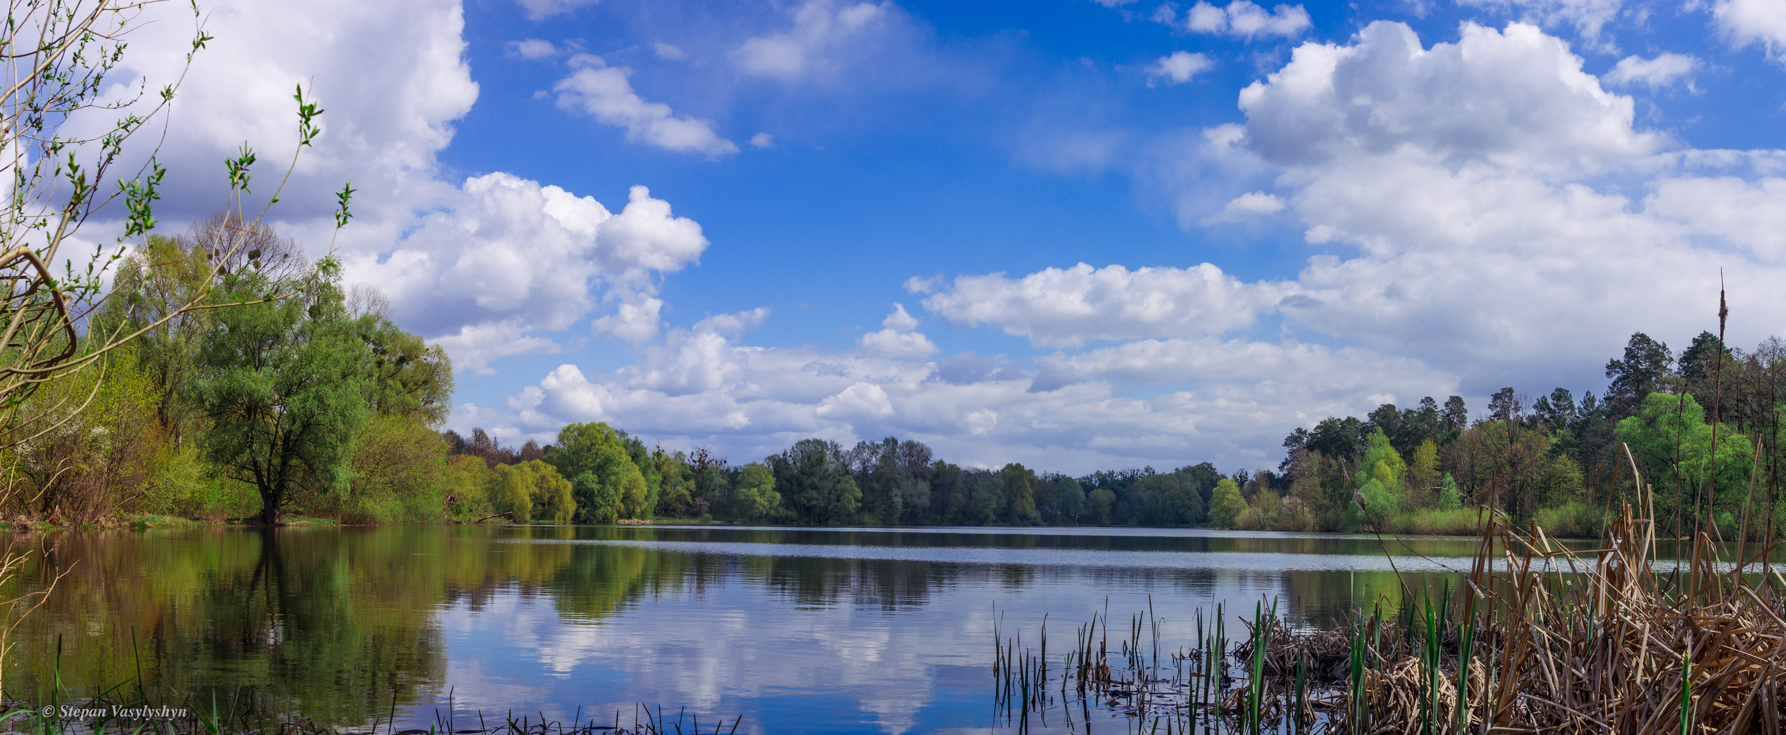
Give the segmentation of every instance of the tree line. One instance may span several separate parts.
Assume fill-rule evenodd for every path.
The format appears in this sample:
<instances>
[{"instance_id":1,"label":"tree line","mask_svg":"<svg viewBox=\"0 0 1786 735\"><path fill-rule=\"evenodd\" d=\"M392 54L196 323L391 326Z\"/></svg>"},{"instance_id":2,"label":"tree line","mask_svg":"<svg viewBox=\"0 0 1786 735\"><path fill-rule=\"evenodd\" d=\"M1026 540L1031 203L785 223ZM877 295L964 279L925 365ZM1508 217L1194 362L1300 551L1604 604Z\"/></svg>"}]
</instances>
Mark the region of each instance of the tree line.
<instances>
[{"instance_id":1,"label":"tree line","mask_svg":"<svg viewBox=\"0 0 1786 735\"><path fill-rule=\"evenodd\" d=\"M663 518L787 524L1201 526L1269 530L1469 533L1485 507L1566 535L1595 534L1611 501L1637 492L1628 465L1640 468L1667 533L1774 528L1786 519L1778 500L1784 344L1775 337L1746 352L1703 332L1679 353L1639 332L1604 369L1610 385L1603 395L1558 388L1534 398L1504 387L1474 419L1461 397L1423 399L1410 408L1385 403L1363 417L1329 417L1284 438L1285 458L1274 468L1223 472L1209 462L1103 471L1075 477L1023 466L965 467L944 460L922 442L891 437L847 446L813 437L758 461L735 465L707 449L669 450L602 423L568 424L551 443L505 447L480 428L465 436L441 430L451 406L453 379L449 356L391 322L388 303L373 289L343 290L333 261L307 262L298 245L262 225L220 213L173 237L155 235L117 266L113 291L83 326L107 334L142 334L89 369L45 384L14 407L44 428L0 451L8 517L88 523L150 514L277 523L296 514L374 523L503 520L519 522L602 523ZM211 245L233 238L245 241L230 252Z\"/></svg>"},{"instance_id":2,"label":"tree line","mask_svg":"<svg viewBox=\"0 0 1786 735\"><path fill-rule=\"evenodd\" d=\"M504 448L479 428L468 438L446 431L450 451L495 472L526 473L512 488L457 499L508 517L597 523L658 517L797 524L1210 526L1236 529L1472 534L1484 508L1570 536L1596 535L1612 502L1637 492L1629 466L1635 463L1653 494L1665 533L1683 534L1711 526L1728 537L1748 526L1756 534L1786 522L1786 509L1777 504L1785 343L1771 337L1751 352L1725 346L1714 334L1701 333L1678 356L1664 344L1638 332L1604 369L1610 385L1603 395L1557 388L1534 399L1509 387L1494 393L1484 413L1473 419L1462 397L1426 398L1409 408L1384 403L1363 417L1330 417L1284 438L1285 459L1275 468L1224 473L1207 461L1160 472L1151 467L1096 472L1079 477L1033 470L1015 462L996 469L964 467L940 459L924 443L892 437L847 448L831 440L806 439L760 461L736 466L706 450L667 451L605 424L571 424L551 444Z\"/></svg>"}]
</instances>

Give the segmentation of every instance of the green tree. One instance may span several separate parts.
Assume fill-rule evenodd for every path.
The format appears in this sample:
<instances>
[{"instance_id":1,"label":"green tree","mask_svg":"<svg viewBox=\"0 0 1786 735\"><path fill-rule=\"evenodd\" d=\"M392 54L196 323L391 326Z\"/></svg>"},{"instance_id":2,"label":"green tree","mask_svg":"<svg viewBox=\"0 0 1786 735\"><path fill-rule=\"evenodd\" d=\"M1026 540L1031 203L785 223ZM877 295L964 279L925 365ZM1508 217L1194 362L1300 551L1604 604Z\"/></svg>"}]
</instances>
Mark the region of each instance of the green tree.
<instances>
[{"instance_id":1,"label":"green tree","mask_svg":"<svg viewBox=\"0 0 1786 735\"><path fill-rule=\"evenodd\" d=\"M355 322L356 331L371 355L364 384L368 406L377 414L411 417L428 426L437 427L444 423L450 411L454 384L450 359L442 347L428 345L418 336L402 330L381 313L362 314Z\"/></svg>"},{"instance_id":2,"label":"green tree","mask_svg":"<svg viewBox=\"0 0 1786 735\"><path fill-rule=\"evenodd\" d=\"M1662 389L1664 379L1670 375L1674 357L1665 343L1659 342L1638 331L1631 336L1621 359L1609 360L1605 368L1605 375L1610 381L1607 398L1616 420L1636 414L1648 395Z\"/></svg>"},{"instance_id":3,"label":"green tree","mask_svg":"<svg viewBox=\"0 0 1786 735\"><path fill-rule=\"evenodd\" d=\"M547 460L561 476L572 478L572 490L578 512L577 521L587 523L610 523L619 518L638 518L647 510L648 490L644 474L634 462L625 434L604 423L573 423L561 429L554 444L555 449Z\"/></svg>"},{"instance_id":4,"label":"green tree","mask_svg":"<svg viewBox=\"0 0 1786 735\"><path fill-rule=\"evenodd\" d=\"M280 286L255 273L231 275L225 279L226 300L248 304L219 311L217 325L200 344L192 397L212 424L200 442L205 455L228 477L254 485L262 500L261 523L277 524L283 511L301 493L339 494L347 491L355 439L368 418L363 375L369 354L346 315L335 269L325 264L313 278L288 286L295 291L287 298L274 298Z\"/></svg>"},{"instance_id":5,"label":"green tree","mask_svg":"<svg viewBox=\"0 0 1786 735\"><path fill-rule=\"evenodd\" d=\"M1457 510L1461 505L1462 493L1451 473L1445 473L1441 480L1436 503L1439 510Z\"/></svg>"},{"instance_id":6,"label":"green tree","mask_svg":"<svg viewBox=\"0 0 1786 735\"><path fill-rule=\"evenodd\" d=\"M1628 444L1645 473L1645 483L1655 487L1658 515L1672 518L1676 534L1695 529L1706 511L1705 504L1708 499L1714 516L1741 505L1748 488L1753 448L1748 439L1726 426L1718 427L1715 459L1712 450L1713 427L1705 422L1704 410L1690 394L1649 393L1638 414L1620 421L1615 432L1619 440ZM1704 490L1709 482L1711 498L1706 498Z\"/></svg>"},{"instance_id":7,"label":"green tree","mask_svg":"<svg viewBox=\"0 0 1786 735\"><path fill-rule=\"evenodd\" d=\"M1408 471L1408 477L1414 484L1412 496L1429 497L1436 491L1439 483L1438 460L1438 448L1434 441L1426 439L1415 450Z\"/></svg>"},{"instance_id":8,"label":"green tree","mask_svg":"<svg viewBox=\"0 0 1786 735\"><path fill-rule=\"evenodd\" d=\"M444 496L450 471L446 448L436 433L413 416L375 416L359 434L350 463L352 474L352 492L336 500L334 510L345 520L360 522L439 522L446 508Z\"/></svg>"},{"instance_id":9,"label":"green tree","mask_svg":"<svg viewBox=\"0 0 1786 735\"><path fill-rule=\"evenodd\" d=\"M1059 511L1059 515L1063 523L1070 524L1079 522L1080 515L1086 500L1085 494L1077 480L1069 477L1061 477L1056 479L1055 490Z\"/></svg>"},{"instance_id":10,"label":"green tree","mask_svg":"<svg viewBox=\"0 0 1786 735\"><path fill-rule=\"evenodd\" d=\"M536 517L543 518L561 524L570 522L575 515L576 507L572 484L561 476L554 467L540 460L531 460L504 468L517 472L526 472L528 476L530 497Z\"/></svg>"},{"instance_id":11,"label":"green tree","mask_svg":"<svg viewBox=\"0 0 1786 735\"><path fill-rule=\"evenodd\" d=\"M1209 514L1212 525L1222 528L1231 528L1243 512L1247 511L1247 506L1240 493L1239 485L1232 478L1223 478L1216 486Z\"/></svg>"},{"instance_id":12,"label":"green tree","mask_svg":"<svg viewBox=\"0 0 1786 735\"><path fill-rule=\"evenodd\" d=\"M1086 512L1093 524L1101 526L1109 525L1111 521L1112 509L1116 501L1115 494L1106 488L1098 487L1087 495Z\"/></svg>"},{"instance_id":13,"label":"green tree","mask_svg":"<svg viewBox=\"0 0 1786 735\"><path fill-rule=\"evenodd\" d=\"M581 523L611 524L617 521L622 508L619 486L615 483L604 483L599 475L593 471L586 471L572 479L573 495L579 505L576 520Z\"/></svg>"},{"instance_id":14,"label":"green tree","mask_svg":"<svg viewBox=\"0 0 1786 735\"><path fill-rule=\"evenodd\" d=\"M1007 522L1011 525L1024 526L1033 524L1036 511L1033 495L1031 489L1036 481L1034 472L1017 463L1009 463L998 472L1003 485L1004 500L1003 504Z\"/></svg>"},{"instance_id":15,"label":"green tree","mask_svg":"<svg viewBox=\"0 0 1786 735\"><path fill-rule=\"evenodd\" d=\"M973 525L991 525L997 523L1001 515L1001 510L1006 501L1003 489L1003 481L996 473L976 472L967 479L968 491L968 500L965 512L967 522Z\"/></svg>"},{"instance_id":16,"label":"green tree","mask_svg":"<svg viewBox=\"0 0 1786 735\"><path fill-rule=\"evenodd\" d=\"M861 491L850 475L844 459L844 452L835 442L814 438L798 441L785 452L767 457L767 463L772 469L776 485L784 501L802 521L818 524L846 522L854 519L861 499Z\"/></svg>"},{"instance_id":17,"label":"green tree","mask_svg":"<svg viewBox=\"0 0 1786 735\"><path fill-rule=\"evenodd\" d=\"M653 512L675 515L686 513L693 498L693 490L695 486L694 470L690 465L685 454L680 451L668 452L659 447L653 451L652 458L660 477L660 493Z\"/></svg>"},{"instance_id":18,"label":"green tree","mask_svg":"<svg viewBox=\"0 0 1786 735\"><path fill-rule=\"evenodd\" d=\"M759 463L748 463L740 469L737 488L733 492L732 503L735 513L742 518L752 520L760 520L768 517L780 507L781 495L775 491L775 479L771 468Z\"/></svg>"},{"instance_id":19,"label":"green tree","mask_svg":"<svg viewBox=\"0 0 1786 735\"><path fill-rule=\"evenodd\" d=\"M1359 465L1361 471L1361 484L1373 479L1381 483L1386 491L1394 493L1399 497L1404 487L1404 478L1407 472L1407 466L1398 452L1394 449L1385 433L1380 429L1369 435L1367 448Z\"/></svg>"},{"instance_id":20,"label":"green tree","mask_svg":"<svg viewBox=\"0 0 1786 735\"><path fill-rule=\"evenodd\" d=\"M1154 511L1151 525L1166 526L1185 526L1201 521L1204 515L1204 508L1198 495L1174 474L1156 474L1144 478L1141 483L1151 497Z\"/></svg>"}]
</instances>

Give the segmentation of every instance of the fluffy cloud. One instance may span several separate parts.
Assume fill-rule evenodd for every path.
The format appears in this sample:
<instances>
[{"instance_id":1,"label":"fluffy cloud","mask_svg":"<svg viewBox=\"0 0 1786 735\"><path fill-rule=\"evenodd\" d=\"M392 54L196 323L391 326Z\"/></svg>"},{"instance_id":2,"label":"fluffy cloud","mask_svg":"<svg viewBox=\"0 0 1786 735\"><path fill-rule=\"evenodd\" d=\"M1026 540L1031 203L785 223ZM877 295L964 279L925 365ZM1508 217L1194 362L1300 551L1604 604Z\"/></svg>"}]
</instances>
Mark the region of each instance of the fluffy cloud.
<instances>
[{"instance_id":1,"label":"fluffy cloud","mask_svg":"<svg viewBox=\"0 0 1786 735\"><path fill-rule=\"evenodd\" d=\"M1212 67L1215 63L1204 54L1177 51L1170 55L1160 58L1147 69L1148 85L1152 86L1159 81L1170 85L1180 84L1188 81L1198 73Z\"/></svg>"},{"instance_id":2,"label":"fluffy cloud","mask_svg":"<svg viewBox=\"0 0 1786 735\"><path fill-rule=\"evenodd\" d=\"M1620 60L1613 69L1602 78L1609 83L1619 85L1644 85L1653 89L1669 85L1688 76L1699 68L1701 62L1694 56L1663 52L1651 60L1631 55Z\"/></svg>"},{"instance_id":3,"label":"fluffy cloud","mask_svg":"<svg viewBox=\"0 0 1786 735\"><path fill-rule=\"evenodd\" d=\"M573 66L580 67L553 86L559 108L589 115L604 124L623 128L629 141L641 142L672 151L698 153L713 159L738 152L738 145L719 136L706 121L675 116L668 105L646 101L635 92L630 83L631 68L625 67L609 67L598 57L582 54L573 58Z\"/></svg>"},{"instance_id":4,"label":"fluffy cloud","mask_svg":"<svg viewBox=\"0 0 1786 735\"><path fill-rule=\"evenodd\" d=\"M1088 381L1106 381L1125 384L1167 386L1189 383L1242 386L1257 382L1263 387L1294 384L1301 391L1320 396L1361 396L1387 384L1426 395L1442 395L1456 386L1420 361L1383 355L1369 350L1350 347L1335 349L1317 345L1198 338L1167 340L1142 340L1075 354L1055 354L1038 359L1040 371L1031 386L1031 391L1049 391Z\"/></svg>"},{"instance_id":5,"label":"fluffy cloud","mask_svg":"<svg viewBox=\"0 0 1786 735\"><path fill-rule=\"evenodd\" d=\"M526 39L521 41L511 42L508 47L511 54L524 59L535 60L551 57L559 53L559 49L549 41L538 39Z\"/></svg>"},{"instance_id":6,"label":"fluffy cloud","mask_svg":"<svg viewBox=\"0 0 1786 735\"><path fill-rule=\"evenodd\" d=\"M1563 42L1530 25L1510 24L1503 32L1465 24L1460 42L1423 48L1407 27L1379 22L1365 28L1350 45L1303 45L1284 68L1242 91L1245 147L1279 168L1296 192L1288 199L1312 244L1357 248L1356 257L1312 257L1279 310L1300 326L1460 372L1469 391L1551 378L1544 365L1605 359L1632 331L1688 335L1707 325L1714 311L1719 266L1753 318L1732 340L1757 339L1786 312L1786 305L1763 283L1786 275L1778 233L1781 190L1778 178L1744 179L1730 174L1765 156L1670 153L1666 137L1634 127L1631 99L1604 91ZM1640 200L1625 192L1649 190Z\"/></svg>"},{"instance_id":7,"label":"fluffy cloud","mask_svg":"<svg viewBox=\"0 0 1786 735\"><path fill-rule=\"evenodd\" d=\"M260 156L254 190L266 197L278 161L287 160L297 143L292 89L300 84L328 110L319 120L324 132L312 148L306 149L270 216L286 234L306 243L317 256L329 240L333 192L351 179L358 190L355 225L343 234L345 248L389 237L412 209L451 194L454 186L435 177L436 153L452 139L452 122L468 113L479 92L464 61L463 15L455 0L411 0L368 6L343 0L303 4L226 1L206 4L205 28L213 38L185 69L193 25L191 9L163 4L146 8L114 80L124 82L136 74L151 90L185 76L170 109L173 123L160 143L159 158L170 170L157 216L170 226L205 216L227 198L228 185L217 162L233 155L246 140ZM119 83L114 98L134 95L136 83ZM148 151L134 148L130 153L146 160ZM157 142L142 136L137 143Z\"/></svg>"},{"instance_id":8,"label":"fluffy cloud","mask_svg":"<svg viewBox=\"0 0 1786 735\"><path fill-rule=\"evenodd\" d=\"M547 438L567 421L609 421L669 446L707 446L741 462L781 450L796 440L816 436L847 443L890 435L918 439L943 449L952 461L984 466L1014 461L1073 473L1117 466L1175 466L1191 455L1257 466L1277 461L1271 452L1289 427L1331 415L1366 411L1384 398L1382 385L1441 397L1455 390L1455 379L1411 359L1385 356L1367 349L1209 339L1142 341L1077 354L1061 353L1040 358L1041 374L1024 371L1002 358L961 354L935 361L863 350L840 351L742 346L733 338L699 327L672 331L636 364L610 374L588 374L574 365L561 366L511 399L505 409L461 407L452 424L511 427L514 439ZM1179 389L1140 399L1120 394L1123 385L1175 386Z\"/></svg>"},{"instance_id":9,"label":"fluffy cloud","mask_svg":"<svg viewBox=\"0 0 1786 735\"><path fill-rule=\"evenodd\" d=\"M1237 197L1226 204L1221 219L1233 220L1277 213L1285 208L1285 202L1276 195L1255 191Z\"/></svg>"},{"instance_id":10,"label":"fluffy cloud","mask_svg":"<svg viewBox=\"0 0 1786 735\"><path fill-rule=\"evenodd\" d=\"M1786 7L1774 0L1723 0L1716 3L1713 9L1716 25L1733 43L1740 47L1755 43L1762 43L1771 54L1777 54L1779 46L1786 45Z\"/></svg>"},{"instance_id":11,"label":"fluffy cloud","mask_svg":"<svg viewBox=\"0 0 1786 735\"><path fill-rule=\"evenodd\" d=\"M920 322L908 313L902 304L894 303L895 310L883 320L883 329L863 336L859 344L866 350L884 355L926 357L939 351L937 346L924 335L915 331Z\"/></svg>"},{"instance_id":12,"label":"fluffy cloud","mask_svg":"<svg viewBox=\"0 0 1786 735\"><path fill-rule=\"evenodd\" d=\"M1515 14L1523 20L1547 27L1565 24L1572 26L1584 42L1604 50L1610 50L1603 39L1603 32L1606 25L1615 19L1622 7L1622 0L1463 0L1462 4L1485 8L1493 8Z\"/></svg>"},{"instance_id":13,"label":"fluffy cloud","mask_svg":"<svg viewBox=\"0 0 1786 735\"><path fill-rule=\"evenodd\" d=\"M1563 164L1598 169L1662 147L1665 137L1633 129L1633 100L1604 91L1564 42L1531 25L1511 24L1503 31L1465 23L1459 42L1424 48L1411 29L1400 23L1374 22L1361 31L1353 45L1303 44L1284 68L1242 90L1238 103L1247 116L1247 145L1269 161L1292 167L1387 155L1407 155L1452 167L1473 162L1532 169Z\"/></svg>"},{"instance_id":14,"label":"fluffy cloud","mask_svg":"<svg viewBox=\"0 0 1786 735\"><path fill-rule=\"evenodd\" d=\"M1097 269L1083 263L1068 269L1049 268L1014 280L1002 274L957 277L946 288L923 299L925 308L955 324L966 326L990 326L1045 346L1075 346L1090 341L1212 334L1247 328L1294 291L1289 285L1272 283L1245 284L1207 263L1189 269L1144 267L1131 271L1118 264Z\"/></svg>"},{"instance_id":15,"label":"fluffy cloud","mask_svg":"<svg viewBox=\"0 0 1786 735\"><path fill-rule=\"evenodd\" d=\"M863 49L865 39L890 23L893 12L890 4L864 2L839 6L829 0L808 0L794 12L792 28L783 32L750 37L734 53L734 58L747 74L789 81L833 73Z\"/></svg>"},{"instance_id":16,"label":"fluffy cloud","mask_svg":"<svg viewBox=\"0 0 1786 735\"><path fill-rule=\"evenodd\" d=\"M481 375L494 374L489 365L504 358L523 355L559 352L560 346L552 340L528 334L530 327L523 325L520 319L509 319L498 322L484 322L462 325L458 332L437 337L434 342L447 350L457 370L468 370Z\"/></svg>"},{"instance_id":17,"label":"fluffy cloud","mask_svg":"<svg viewBox=\"0 0 1786 735\"><path fill-rule=\"evenodd\" d=\"M1201 0L1186 13L1185 25L1191 32L1232 35L1250 39L1261 36L1295 37L1311 25L1310 17L1302 5L1277 5L1271 12L1247 0L1235 0L1224 7L1217 7Z\"/></svg>"},{"instance_id":18,"label":"fluffy cloud","mask_svg":"<svg viewBox=\"0 0 1786 735\"><path fill-rule=\"evenodd\" d=\"M668 205L636 187L619 215L588 197L501 172L459 180L446 180L435 157L452 139L454 122L468 112L479 94L464 57L462 7L453 0L409 0L369 6L344 2L303 5L227 1L207 6L207 30L216 37L196 58L173 105L176 120L158 154L171 172L159 215L170 229L209 213L228 191L215 165L248 139L265 162L286 156L295 144L292 86L302 82L328 111L320 120L325 133L305 152L270 217L277 228L320 256L333 231L331 192L350 179L358 190L353 223L340 233L338 248L348 282L375 284L390 298L397 321L448 348L461 368L483 371L503 357L559 351L560 346L544 336L606 309L628 324L613 331L642 339L656 333L655 278L694 263L707 244L698 224L672 215ZM173 78L183 66L192 20L171 7L156 7L134 33L125 73L142 75L151 87ZM557 51L547 42L523 41L511 50L523 56ZM260 170L254 191L266 197L272 172Z\"/></svg>"},{"instance_id":19,"label":"fluffy cloud","mask_svg":"<svg viewBox=\"0 0 1786 735\"><path fill-rule=\"evenodd\" d=\"M696 222L673 215L667 202L651 198L646 187L633 187L626 207L616 216L592 197L578 197L560 188L499 173L469 179L447 209L430 214L391 252L353 255L344 262L354 280L378 284L391 299L397 321L429 337L460 333L443 345L466 347L479 335L493 337L517 330L564 330L594 310L598 301L591 286L607 284L609 297L620 303L616 313L597 320L597 330L637 342L657 334L659 309L654 274L674 272L696 262L708 243ZM470 350L454 354L476 370L501 356L542 350L516 347ZM466 332L466 325L482 325Z\"/></svg>"}]
</instances>

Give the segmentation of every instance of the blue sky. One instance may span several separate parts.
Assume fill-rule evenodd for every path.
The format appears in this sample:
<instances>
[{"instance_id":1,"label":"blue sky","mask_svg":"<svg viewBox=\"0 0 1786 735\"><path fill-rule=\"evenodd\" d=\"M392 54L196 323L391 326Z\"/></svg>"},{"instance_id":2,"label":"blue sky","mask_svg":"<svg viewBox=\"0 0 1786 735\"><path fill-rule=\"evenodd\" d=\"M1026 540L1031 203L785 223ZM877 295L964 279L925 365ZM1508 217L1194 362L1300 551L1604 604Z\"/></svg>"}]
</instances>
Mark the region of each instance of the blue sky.
<instances>
[{"instance_id":1,"label":"blue sky","mask_svg":"<svg viewBox=\"0 0 1786 735\"><path fill-rule=\"evenodd\" d=\"M1748 348L1780 330L1786 262L1785 0L1665 4L1616 0L1435 3L879 2L698 3L559 0L411 0L377 5L217 3L206 11L215 41L187 78L164 152L177 179L163 218L177 222L213 209L215 161L245 138L288 148L289 86L303 80L324 101L326 134L269 217L319 255L327 248L326 193L351 178L363 191L358 217L337 243L351 282L381 289L399 323L448 348L460 372L452 428L486 427L508 442L550 438L565 422L603 420L671 447L709 446L742 463L812 435L850 443L890 435L924 440L955 462L1066 471L1215 461L1226 469L1275 465L1284 433L1326 417L1460 393L1478 409L1493 390L1603 389L1602 367L1638 329L1678 347L1715 322L1719 267L1731 286L1731 343ZM180 25L150 26L135 72L168 76Z\"/></svg>"}]
</instances>

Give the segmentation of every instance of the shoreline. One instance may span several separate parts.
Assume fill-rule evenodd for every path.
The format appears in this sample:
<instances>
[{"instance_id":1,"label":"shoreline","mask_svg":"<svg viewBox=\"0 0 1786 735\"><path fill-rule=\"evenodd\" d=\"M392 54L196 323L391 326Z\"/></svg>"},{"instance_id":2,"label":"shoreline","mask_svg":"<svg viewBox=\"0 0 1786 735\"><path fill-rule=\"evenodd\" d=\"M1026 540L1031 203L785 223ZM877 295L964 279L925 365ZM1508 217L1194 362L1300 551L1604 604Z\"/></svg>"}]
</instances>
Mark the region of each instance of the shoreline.
<instances>
[{"instance_id":1,"label":"shoreline","mask_svg":"<svg viewBox=\"0 0 1786 735\"><path fill-rule=\"evenodd\" d=\"M1334 531L1288 531L1245 529L1224 529L1203 525L1182 526L1090 525L977 526L955 525L893 525L849 524L833 526L783 525L755 522L732 522L710 519L662 517L650 519L622 519L612 524L572 524L442 520L430 523L347 523L337 519L316 517L293 517L274 525L279 528L370 528L404 526L494 525L551 527L574 526L599 527L705 527L747 530L800 530L882 532L1046 533L1076 529L1118 531L1207 531L1224 534L1266 534L1273 537L1336 538L1375 538L1377 534ZM217 519L191 518L167 515L140 515L89 522L65 523L23 518L0 520L0 531L17 533L75 531L156 530L186 530L204 528L258 529L266 527L253 518ZM1473 539L1478 536L1452 533L1385 533L1382 538ZM1593 539L1552 536L1561 540L1584 541ZM1675 540L1658 537L1659 542Z\"/></svg>"}]
</instances>

